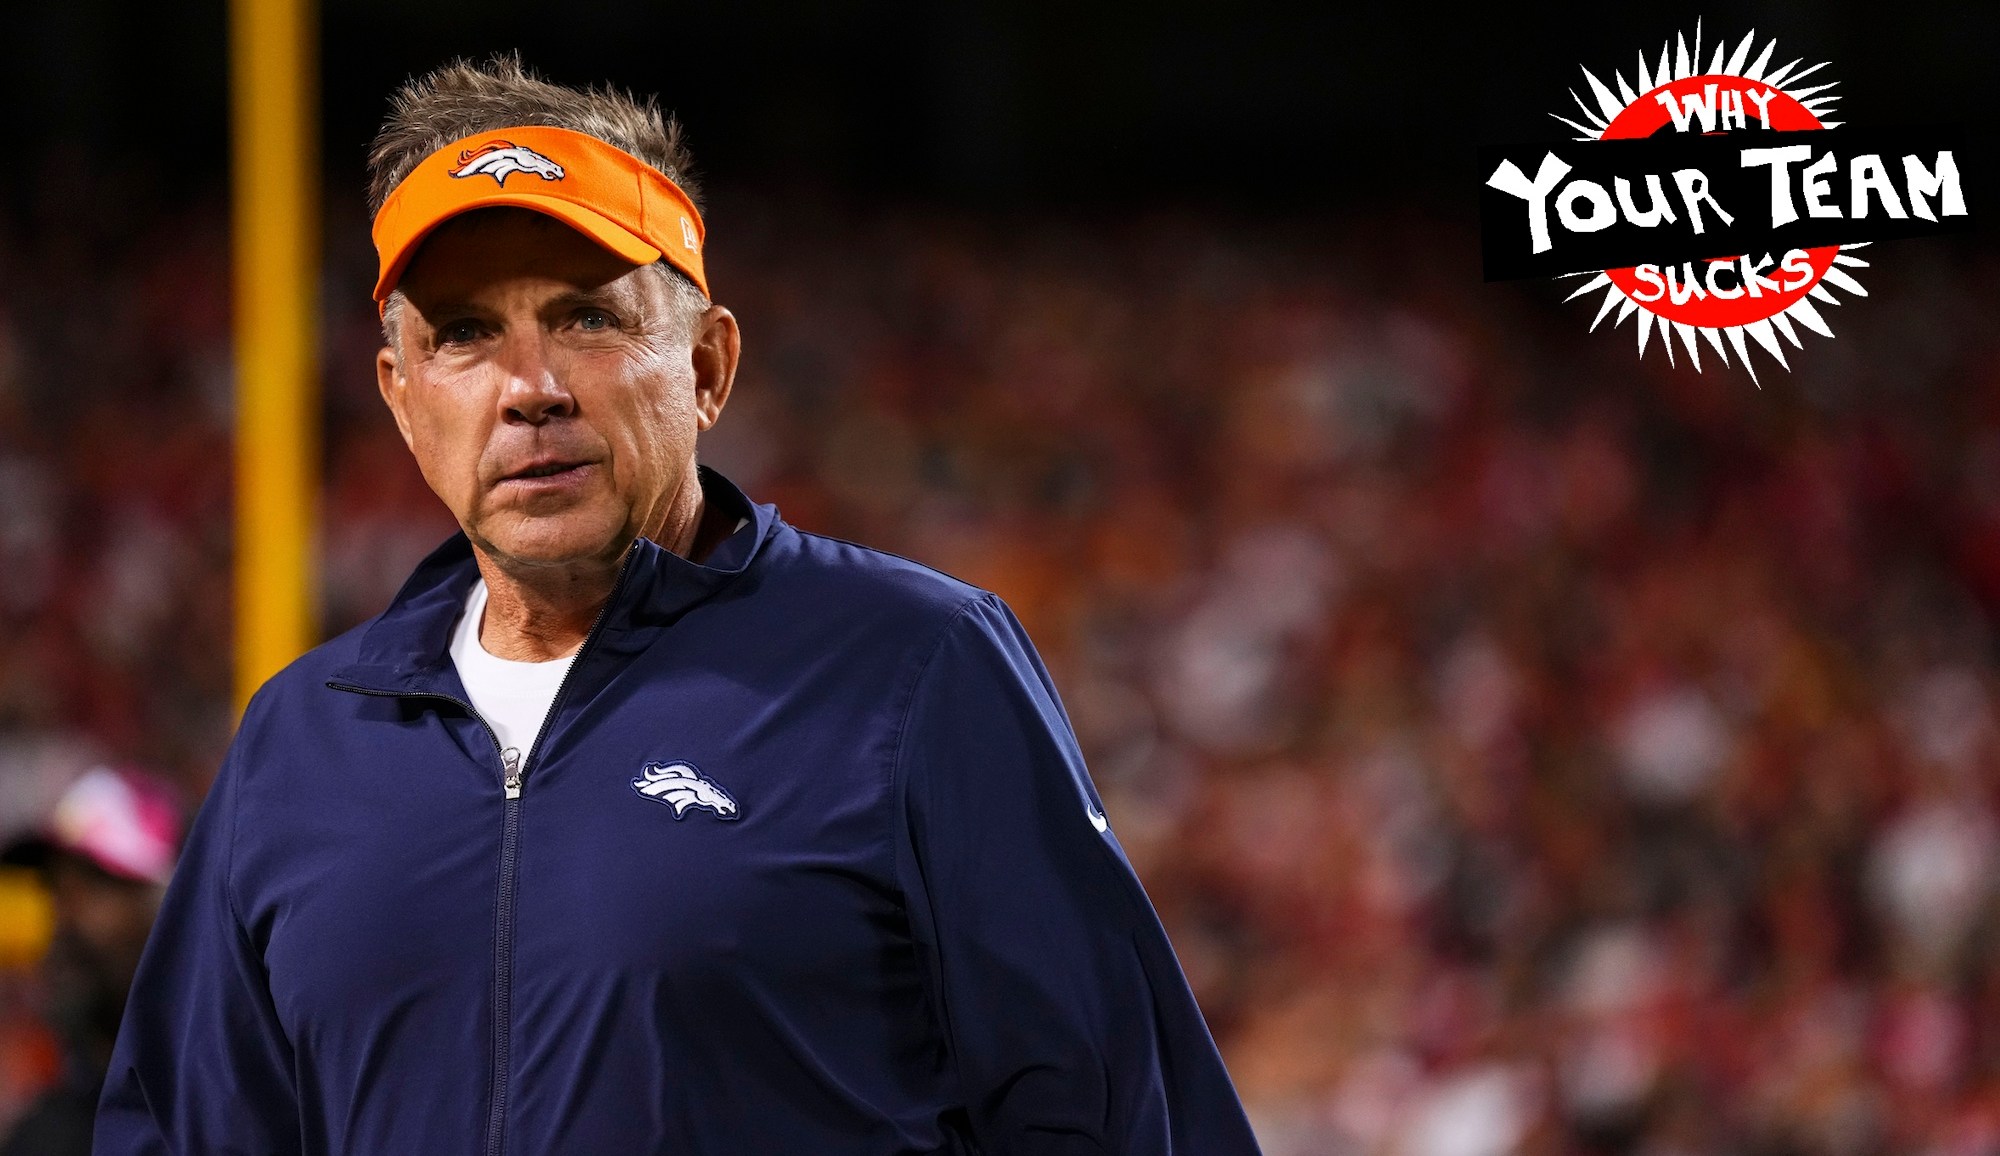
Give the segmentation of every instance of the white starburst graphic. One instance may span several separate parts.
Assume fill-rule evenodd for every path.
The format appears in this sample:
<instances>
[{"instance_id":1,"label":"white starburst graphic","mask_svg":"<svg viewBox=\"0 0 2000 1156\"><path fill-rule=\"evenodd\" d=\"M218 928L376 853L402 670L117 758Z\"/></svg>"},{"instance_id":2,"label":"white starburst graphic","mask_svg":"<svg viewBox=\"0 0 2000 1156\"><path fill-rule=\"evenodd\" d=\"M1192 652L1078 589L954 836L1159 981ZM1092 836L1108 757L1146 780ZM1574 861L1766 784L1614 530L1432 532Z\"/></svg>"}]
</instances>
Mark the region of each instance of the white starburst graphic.
<instances>
[{"instance_id":1,"label":"white starburst graphic","mask_svg":"<svg viewBox=\"0 0 2000 1156\"><path fill-rule=\"evenodd\" d=\"M1698 22L1691 51L1684 33L1662 46L1657 63L1649 67L1646 52L1639 52L1633 81L1613 70L1610 86L1580 65L1591 101L1570 90L1582 120L1551 113L1585 142L1647 135L1669 127L1682 132L1710 132L1725 123L1722 105L1733 92L1738 123L1746 120L1745 94L1762 91L1764 102L1755 106L1765 128L1829 129L1842 122L1821 120L1841 97L1827 93L1839 82L1800 83L1826 67L1826 61L1800 69L1803 57L1771 69L1778 42L1772 37L1752 61L1750 54L1757 41L1754 29L1731 48L1727 40L1715 46L1706 69L1700 69L1703 36ZM1865 298L1866 290L1846 269L1867 267L1869 263L1851 254L1866 242L1811 250L1813 276L1765 315L1728 321L1702 320L1707 295L1687 277L1690 294L1679 302L1635 297L1631 269L1567 275L1589 278L1565 300L1602 292L1602 301L1590 327L1592 332L1615 310L1614 329L1636 316L1638 353L1641 358L1656 327L1670 364L1676 335L1698 373L1701 368L1699 341L1705 341L1726 366L1732 349L1756 382L1748 344L1754 342L1789 371L1780 338L1801 349L1800 327L1831 339L1834 333L1815 304L1840 305L1832 288ZM1779 127L1780 113L1790 120Z\"/></svg>"}]
</instances>

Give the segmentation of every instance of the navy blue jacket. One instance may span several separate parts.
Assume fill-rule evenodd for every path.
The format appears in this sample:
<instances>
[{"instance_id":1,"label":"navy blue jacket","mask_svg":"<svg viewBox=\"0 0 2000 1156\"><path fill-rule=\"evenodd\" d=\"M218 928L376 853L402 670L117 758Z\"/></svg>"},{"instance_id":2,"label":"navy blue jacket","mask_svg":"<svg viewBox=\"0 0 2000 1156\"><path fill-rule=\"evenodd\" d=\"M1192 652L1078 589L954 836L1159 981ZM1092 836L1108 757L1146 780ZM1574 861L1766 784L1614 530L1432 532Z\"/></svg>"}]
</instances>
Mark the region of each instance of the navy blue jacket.
<instances>
[{"instance_id":1,"label":"navy blue jacket","mask_svg":"<svg viewBox=\"0 0 2000 1156\"><path fill-rule=\"evenodd\" d=\"M462 535L427 558L381 617L313 651L270 681L253 701L196 824L138 975L101 1103L96 1153L270 1153L789 1156L1102 1153L1236 1156L1257 1151L1232 1087L1154 912L1106 823L1053 686L1017 621L996 597L894 556L796 530L705 469L706 498L751 519L700 565L639 540L510 791L494 735L469 706L446 645L476 571Z\"/></svg>"}]
</instances>

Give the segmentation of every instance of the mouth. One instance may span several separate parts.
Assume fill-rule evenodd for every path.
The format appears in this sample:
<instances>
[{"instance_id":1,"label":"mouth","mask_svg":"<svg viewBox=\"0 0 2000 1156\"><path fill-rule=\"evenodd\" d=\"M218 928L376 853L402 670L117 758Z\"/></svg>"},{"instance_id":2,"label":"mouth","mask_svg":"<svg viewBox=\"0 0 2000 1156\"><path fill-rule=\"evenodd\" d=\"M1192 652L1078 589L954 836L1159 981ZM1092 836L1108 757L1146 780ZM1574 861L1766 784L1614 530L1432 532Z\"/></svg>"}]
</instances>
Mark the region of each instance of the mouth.
<instances>
[{"instance_id":1,"label":"mouth","mask_svg":"<svg viewBox=\"0 0 2000 1156\"><path fill-rule=\"evenodd\" d=\"M592 463L585 461L561 460L550 459L535 462L502 476L499 480L500 484L515 483L528 485L543 484L558 484L581 475Z\"/></svg>"}]
</instances>

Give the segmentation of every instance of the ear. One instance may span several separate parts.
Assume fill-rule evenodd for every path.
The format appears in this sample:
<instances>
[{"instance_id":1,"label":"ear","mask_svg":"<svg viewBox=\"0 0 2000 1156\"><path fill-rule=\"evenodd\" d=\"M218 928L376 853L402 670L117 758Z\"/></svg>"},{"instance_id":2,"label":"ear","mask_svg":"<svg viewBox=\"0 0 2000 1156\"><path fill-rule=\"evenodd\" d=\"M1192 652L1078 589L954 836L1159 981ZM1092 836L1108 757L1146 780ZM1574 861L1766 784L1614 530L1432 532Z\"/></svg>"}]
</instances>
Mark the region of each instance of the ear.
<instances>
[{"instance_id":1,"label":"ear","mask_svg":"<svg viewBox=\"0 0 2000 1156\"><path fill-rule=\"evenodd\" d=\"M408 383L401 370L400 360L393 348L386 345L378 351L376 363L379 390L384 401L388 407L407 446L414 450L410 426L406 413L405 402Z\"/></svg>"},{"instance_id":2,"label":"ear","mask_svg":"<svg viewBox=\"0 0 2000 1156\"><path fill-rule=\"evenodd\" d=\"M729 396L740 357L740 334L736 320L728 309L716 304L705 311L690 351L692 365L695 373L695 400L698 430L709 430L719 418Z\"/></svg>"}]
</instances>

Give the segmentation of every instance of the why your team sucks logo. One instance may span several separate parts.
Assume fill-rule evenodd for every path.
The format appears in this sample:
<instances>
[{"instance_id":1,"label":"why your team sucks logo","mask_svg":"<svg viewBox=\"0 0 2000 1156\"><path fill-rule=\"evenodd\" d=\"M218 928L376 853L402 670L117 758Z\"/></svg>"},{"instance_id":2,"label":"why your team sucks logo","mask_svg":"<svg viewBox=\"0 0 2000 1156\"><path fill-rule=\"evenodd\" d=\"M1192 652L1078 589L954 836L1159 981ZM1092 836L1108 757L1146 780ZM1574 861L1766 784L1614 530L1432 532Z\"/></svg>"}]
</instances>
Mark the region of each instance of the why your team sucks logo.
<instances>
[{"instance_id":1,"label":"why your team sucks logo","mask_svg":"<svg viewBox=\"0 0 2000 1156\"><path fill-rule=\"evenodd\" d=\"M566 175L564 169L553 160L531 149L503 140L494 140L476 149L462 151L459 156L459 167L452 171L451 176L461 179L479 175L491 176L503 188L508 177L519 172L531 173L546 181L562 180Z\"/></svg>"},{"instance_id":2,"label":"why your team sucks logo","mask_svg":"<svg viewBox=\"0 0 2000 1156\"><path fill-rule=\"evenodd\" d=\"M1706 353L1757 378L1752 351L1790 370L1786 347L1804 350L1803 333L1834 337L1827 310L1868 294L1854 273L1871 265L1854 252L1873 243L1966 231L1972 227L1962 133L1955 125L1846 124L1824 62L1785 61L1774 36L1722 37L1706 47L1697 21L1691 49L1684 33L1662 44L1656 61L1640 52L1632 75L1606 67L1580 69L1586 91L1570 90L1577 115L1555 114L1574 138L1482 149L1482 256L1487 281L1547 276L1582 279L1570 296L1597 302L1591 329L1634 321L1638 356L1645 358L1650 338L1671 363L1678 347L1698 373Z\"/></svg>"},{"instance_id":3,"label":"why your team sucks logo","mask_svg":"<svg viewBox=\"0 0 2000 1156\"><path fill-rule=\"evenodd\" d=\"M676 820L683 818L691 808L705 808L724 820L734 820L740 817L740 806L723 788L705 776L689 762L678 761L669 763L648 763L631 785L637 794L673 808Z\"/></svg>"}]
</instances>

